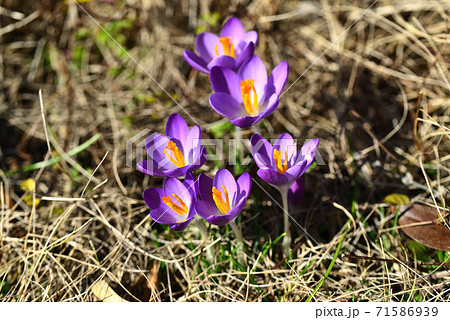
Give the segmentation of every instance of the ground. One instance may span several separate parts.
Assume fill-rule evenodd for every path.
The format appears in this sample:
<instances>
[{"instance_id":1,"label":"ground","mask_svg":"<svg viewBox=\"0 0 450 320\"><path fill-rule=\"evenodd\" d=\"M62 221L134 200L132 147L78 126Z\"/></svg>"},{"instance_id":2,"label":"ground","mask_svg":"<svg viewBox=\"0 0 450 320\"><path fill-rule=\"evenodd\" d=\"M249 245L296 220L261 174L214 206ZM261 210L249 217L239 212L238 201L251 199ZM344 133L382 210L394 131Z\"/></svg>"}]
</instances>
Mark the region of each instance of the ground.
<instances>
[{"instance_id":1,"label":"ground","mask_svg":"<svg viewBox=\"0 0 450 320\"><path fill-rule=\"evenodd\" d=\"M393 193L407 195L412 201L446 209L450 176L449 40L450 6L449 1L304 1L232 0L228 1L76 0L3 1L0 6L0 181L1 209L0 236L0 301L93 301L115 299L142 301L448 301L450 297L449 250L433 250L412 240L397 226L397 208L383 199ZM277 191L258 178L254 161L242 167L229 166L226 148L223 160L209 161L198 172L212 174L222 166L237 174L247 170L255 180L249 199L238 221L245 239L246 266L239 263L237 240L229 227L211 226L206 240L193 225L181 233L152 222L141 194L146 188L160 186L162 178L147 176L136 170L136 147L149 131L163 132L168 115L178 112L191 126L198 122L205 138L233 139L235 131L228 121L211 109L207 101L212 92L208 76L191 68L183 58L184 50L194 50L195 34L206 31L218 34L224 22L233 15L240 19L247 30L257 30L259 37L255 54L261 57L269 70L284 60L289 64L290 76L278 109L262 123L263 136L271 139L286 131L300 142L319 137L321 162L317 161L306 174L306 190L300 207L292 211L292 256L283 259L280 237L283 232L283 215ZM23 182L30 177L37 183L34 191L24 190ZM213 262L206 259L206 246L217 248ZM243 129L243 139L251 138L252 129ZM127 154L127 140L135 152ZM53 164L41 165L51 159Z\"/></svg>"}]
</instances>

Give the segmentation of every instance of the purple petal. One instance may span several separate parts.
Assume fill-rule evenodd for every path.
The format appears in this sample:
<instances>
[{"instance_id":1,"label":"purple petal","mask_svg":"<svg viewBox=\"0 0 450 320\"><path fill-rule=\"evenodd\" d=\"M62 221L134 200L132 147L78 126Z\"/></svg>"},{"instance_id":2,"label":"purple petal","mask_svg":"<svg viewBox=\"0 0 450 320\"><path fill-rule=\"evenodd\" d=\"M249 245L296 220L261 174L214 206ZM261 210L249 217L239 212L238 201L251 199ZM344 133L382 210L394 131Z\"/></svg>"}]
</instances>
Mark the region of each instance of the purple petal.
<instances>
[{"instance_id":1,"label":"purple petal","mask_svg":"<svg viewBox=\"0 0 450 320\"><path fill-rule=\"evenodd\" d=\"M213 201L212 193L213 179L209 178L208 176L204 174L200 174L198 181L199 191L200 196L202 200L208 202L212 204L214 204L214 199Z\"/></svg>"},{"instance_id":2,"label":"purple petal","mask_svg":"<svg viewBox=\"0 0 450 320\"><path fill-rule=\"evenodd\" d=\"M270 169L260 169L257 171L257 175L263 180L272 185L278 186L279 185L286 185L290 182L288 178L283 174L278 173L276 170L272 169L268 168Z\"/></svg>"},{"instance_id":3,"label":"purple petal","mask_svg":"<svg viewBox=\"0 0 450 320\"><path fill-rule=\"evenodd\" d=\"M254 53L255 49L255 43L251 42L250 42L243 47L242 51L236 59L236 67L238 68L248 59L252 57Z\"/></svg>"},{"instance_id":4,"label":"purple petal","mask_svg":"<svg viewBox=\"0 0 450 320\"><path fill-rule=\"evenodd\" d=\"M198 126L194 126L189 130L185 136L184 151L184 156L186 163L190 164L194 164L195 161L199 158L202 140L202 134L200 129Z\"/></svg>"},{"instance_id":5,"label":"purple petal","mask_svg":"<svg viewBox=\"0 0 450 320\"><path fill-rule=\"evenodd\" d=\"M240 20L235 17L231 17L225 24L220 34L220 37L230 37L234 44L238 44L241 40L245 35L245 30Z\"/></svg>"},{"instance_id":6,"label":"purple petal","mask_svg":"<svg viewBox=\"0 0 450 320\"><path fill-rule=\"evenodd\" d=\"M225 93L231 95L237 102L242 102L242 96L240 88L240 81L238 75L233 71L229 69L220 67L212 67L210 75L211 82L213 89L216 93Z\"/></svg>"},{"instance_id":7,"label":"purple petal","mask_svg":"<svg viewBox=\"0 0 450 320\"><path fill-rule=\"evenodd\" d=\"M187 228L190 223L192 219L187 219L185 222L173 224L169 225L169 228L175 231L183 231Z\"/></svg>"},{"instance_id":8,"label":"purple petal","mask_svg":"<svg viewBox=\"0 0 450 320\"><path fill-rule=\"evenodd\" d=\"M162 224L174 224L178 222L176 221L181 221L180 218L174 216L178 214L173 212L173 211L163 207L159 208L155 209L150 212L150 217L156 222Z\"/></svg>"},{"instance_id":9,"label":"purple petal","mask_svg":"<svg viewBox=\"0 0 450 320\"><path fill-rule=\"evenodd\" d=\"M248 79L253 79L258 98L258 101L261 101L263 96L264 96L265 90L264 90L267 83L267 72L263 62L259 57L255 56L247 60L240 68L238 74L241 81Z\"/></svg>"},{"instance_id":10,"label":"purple petal","mask_svg":"<svg viewBox=\"0 0 450 320\"><path fill-rule=\"evenodd\" d=\"M238 204L235 202L238 202L243 198L247 198L250 192L252 183L251 177L249 173L248 172L244 172L237 180L236 185L237 183L237 196L235 201L232 205L235 206Z\"/></svg>"},{"instance_id":11,"label":"purple petal","mask_svg":"<svg viewBox=\"0 0 450 320\"><path fill-rule=\"evenodd\" d=\"M157 162L150 160L143 160L137 164L137 169L145 174L154 176L171 177L180 177L185 175L186 173L193 166L186 166L179 168L175 168L159 167ZM192 169L195 170L197 169Z\"/></svg>"},{"instance_id":12,"label":"purple petal","mask_svg":"<svg viewBox=\"0 0 450 320\"><path fill-rule=\"evenodd\" d=\"M215 52L215 45L220 43L219 42L219 38L217 35L210 33L200 33L196 38L196 48L199 53L201 58L207 62L211 61L211 60L217 56Z\"/></svg>"},{"instance_id":13,"label":"purple petal","mask_svg":"<svg viewBox=\"0 0 450 320\"><path fill-rule=\"evenodd\" d=\"M187 172L185 177L184 184L185 186L188 190L192 199L197 200L198 194L198 182L196 178L192 172Z\"/></svg>"},{"instance_id":14,"label":"purple petal","mask_svg":"<svg viewBox=\"0 0 450 320\"><path fill-rule=\"evenodd\" d=\"M275 164L273 158L273 148L271 144L264 138L257 134L253 134L251 138L251 151L254 157L256 163L260 168L265 167L269 167L274 168Z\"/></svg>"},{"instance_id":15,"label":"purple petal","mask_svg":"<svg viewBox=\"0 0 450 320\"><path fill-rule=\"evenodd\" d=\"M207 152L206 147L202 147L200 153L197 157L193 159L193 164L187 166L187 171L194 171L200 168L206 161L206 156Z\"/></svg>"},{"instance_id":16,"label":"purple petal","mask_svg":"<svg viewBox=\"0 0 450 320\"><path fill-rule=\"evenodd\" d=\"M138 163L136 167L137 167L138 170L145 174L150 175L154 175L155 169L154 170L155 164L153 160L143 160ZM161 172L161 169L158 171Z\"/></svg>"},{"instance_id":17,"label":"purple petal","mask_svg":"<svg viewBox=\"0 0 450 320\"><path fill-rule=\"evenodd\" d=\"M297 151L297 146L291 135L287 133L283 133L278 137L273 146L273 148L278 150L283 154L281 155L283 162L285 158L284 154L286 150L288 161L288 165L291 166L295 163Z\"/></svg>"},{"instance_id":18,"label":"purple petal","mask_svg":"<svg viewBox=\"0 0 450 320\"><path fill-rule=\"evenodd\" d=\"M319 139L312 139L303 145L299 152L298 151L296 162L305 161L307 161L306 167L310 166L314 160L315 154L318 148L319 144Z\"/></svg>"},{"instance_id":19,"label":"purple petal","mask_svg":"<svg viewBox=\"0 0 450 320\"><path fill-rule=\"evenodd\" d=\"M246 116L230 120L230 121L233 125L238 126L242 128L247 128L252 126L271 114L277 107L279 103L278 97L279 96L274 93L270 98L268 104L268 106L261 112L256 116Z\"/></svg>"},{"instance_id":20,"label":"purple petal","mask_svg":"<svg viewBox=\"0 0 450 320\"><path fill-rule=\"evenodd\" d=\"M234 220L241 212L245 204L246 200L246 198L242 198L236 206L230 210L227 214L223 215L210 215L209 217L205 218L209 223L214 224L220 226L225 225Z\"/></svg>"},{"instance_id":21,"label":"purple petal","mask_svg":"<svg viewBox=\"0 0 450 320\"><path fill-rule=\"evenodd\" d=\"M184 51L183 55L186 61L190 66L199 71L204 73L209 74L209 71L207 67L207 62L205 61L200 57L194 53L188 50Z\"/></svg>"},{"instance_id":22,"label":"purple petal","mask_svg":"<svg viewBox=\"0 0 450 320\"><path fill-rule=\"evenodd\" d=\"M166 162L165 159L167 159L164 153L164 150L168 144L171 140L167 137L163 135L157 133L153 133L148 136L145 141L145 147L150 158L156 161L157 162ZM159 166L163 168L163 164Z\"/></svg>"},{"instance_id":23,"label":"purple petal","mask_svg":"<svg viewBox=\"0 0 450 320\"><path fill-rule=\"evenodd\" d=\"M297 163L293 166L289 168L288 169L284 174L287 178L290 184L294 183L294 181L298 179L306 170L307 169L306 162L305 160L305 162L301 162Z\"/></svg>"},{"instance_id":24,"label":"purple petal","mask_svg":"<svg viewBox=\"0 0 450 320\"><path fill-rule=\"evenodd\" d=\"M213 187L215 187L222 192L222 196L226 201L224 192L223 187L225 187L229 196L229 198L230 204L235 202L236 195L237 191L237 186L236 181L232 174L226 169L219 169L216 173L213 180Z\"/></svg>"},{"instance_id":25,"label":"purple petal","mask_svg":"<svg viewBox=\"0 0 450 320\"><path fill-rule=\"evenodd\" d=\"M257 117L259 116L254 117L248 116L243 116L245 117L234 118L236 119L231 119L230 122L234 125L243 128L248 128L252 126L259 121L262 120L262 117Z\"/></svg>"},{"instance_id":26,"label":"purple petal","mask_svg":"<svg viewBox=\"0 0 450 320\"><path fill-rule=\"evenodd\" d=\"M174 177L179 177L184 176L189 169L189 166L185 166L180 168L176 167L171 169L165 170L163 170L159 176ZM156 175L158 174L153 174Z\"/></svg>"},{"instance_id":27,"label":"purple petal","mask_svg":"<svg viewBox=\"0 0 450 320\"><path fill-rule=\"evenodd\" d=\"M273 113L276 109L279 104L279 102L278 95L274 93L269 99L269 100L266 106L263 111L259 113L256 117L252 117L254 118L253 122L254 124L259 122L263 119L267 117Z\"/></svg>"},{"instance_id":28,"label":"purple petal","mask_svg":"<svg viewBox=\"0 0 450 320\"><path fill-rule=\"evenodd\" d=\"M177 195L186 205L186 206L190 207L193 200L190 193L184 184L180 182L177 178L166 178L163 182L163 188L165 196L171 196L173 201L175 201L174 197L173 199L173 194Z\"/></svg>"},{"instance_id":29,"label":"purple petal","mask_svg":"<svg viewBox=\"0 0 450 320\"><path fill-rule=\"evenodd\" d=\"M204 219L210 223L218 226L222 226L227 224L236 218L228 215L224 216L210 216Z\"/></svg>"},{"instance_id":30,"label":"purple petal","mask_svg":"<svg viewBox=\"0 0 450 320\"><path fill-rule=\"evenodd\" d=\"M222 192L222 198L226 201L224 189L225 188L228 194L228 198L231 208L236 201L237 193L237 186L236 181L232 174L226 169L219 169L216 173L213 180L213 187Z\"/></svg>"},{"instance_id":31,"label":"purple petal","mask_svg":"<svg viewBox=\"0 0 450 320\"><path fill-rule=\"evenodd\" d=\"M274 68L268 80L266 90L271 93L274 92L278 95L280 95L287 81L289 72L289 68L287 63L286 61L282 61L281 63Z\"/></svg>"},{"instance_id":32,"label":"purple petal","mask_svg":"<svg viewBox=\"0 0 450 320\"><path fill-rule=\"evenodd\" d=\"M197 214L204 219L208 219L211 216L223 216L223 215L219 210L215 204L204 200L202 200L195 203L194 208Z\"/></svg>"},{"instance_id":33,"label":"purple petal","mask_svg":"<svg viewBox=\"0 0 450 320\"><path fill-rule=\"evenodd\" d=\"M182 143L177 139L167 137L156 133L150 135L146 138L145 145L148 154L151 159L153 159L154 163L151 168L147 168L148 171L152 170L155 172L170 170L174 169L174 165L170 159L165 155L164 151L170 141L174 142L180 150L182 152L184 152Z\"/></svg>"},{"instance_id":34,"label":"purple petal","mask_svg":"<svg viewBox=\"0 0 450 320\"><path fill-rule=\"evenodd\" d=\"M215 66L227 68L234 70L236 67L236 60L230 56L226 55L222 55L212 59L207 65L207 69L210 70Z\"/></svg>"},{"instance_id":35,"label":"purple petal","mask_svg":"<svg viewBox=\"0 0 450 320\"><path fill-rule=\"evenodd\" d=\"M264 100L262 103L262 110L259 114L260 118L264 118L268 116L273 113L279 104L279 96L275 93L274 93L270 96L266 96L265 95Z\"/></svg>"},{"instance_id":36,"label":"purple petal","mask_svg":"<svg viewBox=\"0 0 450 320\"><path fill-rule=\"evenodd\" d=\"M150 209L155 209L160 207L161 205L161 199L164 195L163 189L159 188L150 188L143 191L143 198L145 202Z\"/></svg>"},{"instance_id":37,"label":"purple petal","mask_svg":"<svg viewBox=\"0 0 450 320\"><path fill-rule=\"evenodd\" d=\"M174 212L171 214L173 219L172 219L170 223L169 228L175 231L181 231L185 230L195 216L196 215L196 211L194 210L194 206L191 206L188 215L183 217ZM173 210L167 209L166 208L167 212L169 212ZM156 213L160 214L160 211ZM166 213L162 213L163 216Z\"/></svg>"},{"instance_id":38,"label":"purple petal","mask_svg":"<svg viewBox=\"0 0 450 320\"><path fill-rule=\"evenodd\" d=\"M152 160L142 160L144 161L140 161L137 165L137 169L145 174L155 176L166 176L165 171L167 171L167 169L162 168L158 166L158 163Z\"/></svg>"},{"instance_id":39,"label":"purple petal","mask_svg":"<svg viewBox=\"0 0 450 320\"><path fill-rule=\"evenodd\" d=\"M253 30L247 32L244 36L242 40L242 41L247 43L251 42L255 45L257 44L258 36L257 32Z\"/></svg>"},{"instance_id":40,"label":"purple petal","mask_svg":"<svg viewBox=\"0 0 450 320\"><path fill-rule=\"evenodd\" d=\"M274 165L268 162L268 160L260 154L258 153L257 153L253 155L255 162L260 169L267 168L274 168Z\"/></svg>"},{"instance_id":41,"label":"purple petal","mask_svg":"<svg viewBox=\"0 0 450 320\"><path fill-rule=\"evenodd\" d=\"M189 128L185 121L180 115L175 113L176 114L171 114L168 119L166 126L166 135L170 137L174 138L180 141L183 146L185 145L186 137L188 136L189 132Z\"/></svg>"},{"instance_id":42,"label":"purple petal","mask_svg":"<svg viewBox=\"0 0 450 320\"><path fill-rule=\"evenodd\" d=\"M225 93L219 93L214 94L210 96L209 101L211 107L218 113L226 117L231 119L241 117L244 113L243 108L239 102L235 100L232 96Z\"/></svg>"}]
</instances>

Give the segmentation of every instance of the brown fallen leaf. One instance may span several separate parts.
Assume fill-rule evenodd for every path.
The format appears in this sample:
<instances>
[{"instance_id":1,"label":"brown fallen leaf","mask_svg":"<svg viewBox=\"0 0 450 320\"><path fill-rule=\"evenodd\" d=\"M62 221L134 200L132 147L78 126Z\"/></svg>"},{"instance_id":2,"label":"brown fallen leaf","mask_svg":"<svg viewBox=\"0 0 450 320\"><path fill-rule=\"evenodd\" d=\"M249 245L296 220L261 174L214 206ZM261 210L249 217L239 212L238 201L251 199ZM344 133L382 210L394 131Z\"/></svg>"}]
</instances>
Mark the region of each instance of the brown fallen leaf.
<instances>
[{"instance_id":1,"label":"brown fallen leaf","mask_svg":"<svg viewBox=\"0 0 450 320\"><path fill-rule=\"evenodd\" d=\"M91 289L93 294L99 299L103 301L104 302L128 302L128 301L122 298L110 287L106 281L102 280L100 280L93 285Z\"/></svg>"},{"instance_id":2,"label":"brown fallen leaf","mask_svg":"<svg viewBox=\"0 0 450 320\"><path fill-rule=\"evenodd\" d=\"M158 293L159 281L158 276L159 268L159 264L155 263L152 267L151 271L145 276L141 276L136 282L136 283L131 286L130 290L134 296L143 301L147 301L152 302L156 301L155 297L156 297Z\"/></svg>"},{"instance_id":3,"label":"brown fallen leaf","mask_svg":"<svg viewBox=\"0 0 450 320\"><path fill-rule=\"evenodd\" d=\"M410 205L400 205L400 216L398 223L404 233L414 240L430 248L438 250L450 251L450 229L444 224L438 223L441 221L439 213L435 208L425 205L415 203Z\"/></svg>"}]
</instances>

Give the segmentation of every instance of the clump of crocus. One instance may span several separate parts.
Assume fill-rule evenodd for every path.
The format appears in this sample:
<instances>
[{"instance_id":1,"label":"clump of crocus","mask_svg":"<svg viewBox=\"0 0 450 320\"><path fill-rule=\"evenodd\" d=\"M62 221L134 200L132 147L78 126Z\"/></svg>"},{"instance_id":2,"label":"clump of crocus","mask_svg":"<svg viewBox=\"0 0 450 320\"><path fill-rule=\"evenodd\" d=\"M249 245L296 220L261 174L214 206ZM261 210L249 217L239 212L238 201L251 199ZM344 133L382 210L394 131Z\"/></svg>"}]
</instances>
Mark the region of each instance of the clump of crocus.
<instances>
[{"instance_id":1,"label":"clump of crocus","mask_svg":"<svg viewBox=\"0 0 450 320\"><path fill-rule=\"evenodd\" d=\"M184 176L188 172L196 170L202 166L206 160L206 147L201 147L202 137L201 129L197 126L194 126L190 129L182 117L177 114L172 114L169 118L166 125L166 136L156 133L149 135L146 140L145 145L148 154L151 159L142 161L137 164L137 168L145 174L157 176L176 177Z\"/></svg>"},{"instance_id":2,"label":"clump of crocus","mask_svg":"<svg viewBox=\"0 0 450 320\"><path fill-rule=\"evenodd\" d=\"M209 74L211 69L215 66L220 66L236 70L247 59L253 56L258 35L255 31L246 32L241 22L237 18L232 17L225 24L219 36L211 33L201 33L196 38L196 48L199 54L185 50L184 57L189 64L194 68L202 72Z\"/></svg>"},{"instance_id":3,"label":"clump of crocus","mask_svg":"<svg viewBox=\"0 0 450 320\"><path fill-rule=\"evenodd\" d=\"M288 76L288 64L284 61L274 68L270 76L268 78L266 69L262 61L259 57L254 56L246 61L239 69L238 74L229 69L221 67L216 67L212 68L210 76L212 85L215 92L210 98L209 102L212 108L220 114L230 119L231 123L239 127L247 128L252 126L271 114L277 107L279 103L279 96L286 83Z\"/></svg>"},{"instance_id":4,"label":"clump of crocus","mask_svg":"<svg viewBox=\"0 0 450 320\"><path fill-rule=\"evenodd\" d=\"M298 178L304 174L307 169L312 163L319 144L319 139L314 139L308 142L297 152L297 148L296 143L289 134L284 133L277 138L273 146L261 136L254 134L251 139L251 150L256 163L259 168L257 173L259 177L274 187L278 189L282 196L284 213L284 222L286 235L283 240L284 255L288 256L291 240L289 225L289 219L288 196L289 190L298 179Z\"/></svg>"},{"instance_id":5,"label":"clump of crocus","mask_svg":"<svg viewBox=\"0 0 450 320\"><path fill-rule=\"evenodd\" d=\"M193 174L189 172L186 176L184 183L173 177L164 179L162 188L152 188L146 189L143 193L143 198L148 207L151 209L150 216L156 222L162 224L167 224L172 230L179 231L185 230L196 214L194 207L198 197L196 182L196 180Z\"/></svg>"}]
</instances>

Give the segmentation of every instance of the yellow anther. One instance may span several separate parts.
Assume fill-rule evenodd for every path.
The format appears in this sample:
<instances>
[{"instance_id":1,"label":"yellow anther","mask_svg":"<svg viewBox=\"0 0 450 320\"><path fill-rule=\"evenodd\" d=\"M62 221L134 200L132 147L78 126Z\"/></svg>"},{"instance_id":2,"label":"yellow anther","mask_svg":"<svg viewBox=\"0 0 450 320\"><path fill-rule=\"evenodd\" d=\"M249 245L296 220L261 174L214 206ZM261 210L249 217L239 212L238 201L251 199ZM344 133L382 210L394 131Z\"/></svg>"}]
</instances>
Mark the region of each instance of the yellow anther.
<instances>
[{"instance_id":1,"label":"yellow anther","mask_svg":"<svg viewBox=\"0 0 450 320\"><path fill-rule=\"evenodd\" d=\"M188 213L189 211L189 209L181 198L174 194L171 195L177 200L179 204L175 203L171 198L170 196L163 197L161 198L164 203L170 208L178 214L180 215L184 215Z\"/></svg>"},{"instance_id":2,"label":"yellow anther","mask_svg":"<svg viewBox=\"0 0 450 320\"><path fill-rule=\"evenodd\" d=\"M224 214L230 211L230 205L228 193L225 187L222 184L222 188L224 192L225 201L223 198L220 190L219 190L215 187L212 188L213 199L217 207L220 211L220 212Z\"/></svg>"},{"instance_id":3,"label":"yellow anther","mask_svg":"<svg viewBox=\"0 0 450 320\"><path fill-rule=\"evenodd\" d=\"M251 80L247 79L240 82L240 86L243 100L244 106L246 110L250 115L255 116L257 113L258 103L257 94L256 90L254 86L254 81L252 78ZM253 90L253 102L252 100L251 93Z\"/></svg>"},{"instance_id":4,"label":"yellow anther","mask_svg":"<svg viewBox=\"0 0 450 320\"><path fill-rule=\"evenodd\" d=\"M185 165L184 155L183 154L176 145L173 141L169 141L165 149L164 148L164 153L172 162L174 164L178 167L184 167ZM168 151L172 151L172 155L170 155Z\"/></svg>"},{"instance_id":5,"label":"yellow anther","mask_svg":"<svg viewBox=\"0 0 450 320\"><path fill-rule=\"evenodd\" d=\"M284 151L284 162L282 162L281 156L282 152L276 149L274 149L273 152L273 158L274 158L277 170L278 173L283 174L287 171L288 167L288 164L287 151Z\"/></svg>"},{"instance_id":6,"label":"yellow anther","mask_svg":"<svg viewBox=\"0 0 450 320\"><path fill-rule=\"evenodd\" d=\"M222 45L223 51L223 55L231 56L231 57L235 58L235 52L233 44L231 40L231 37L220 37L220 39L219 40ZM215 47L215 51L217 56L220 56L220 54L218 50L218 44L216 44Z\"/></svg>"}]
</instances>

